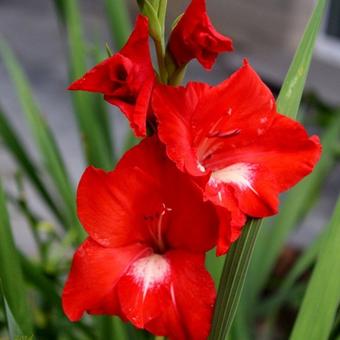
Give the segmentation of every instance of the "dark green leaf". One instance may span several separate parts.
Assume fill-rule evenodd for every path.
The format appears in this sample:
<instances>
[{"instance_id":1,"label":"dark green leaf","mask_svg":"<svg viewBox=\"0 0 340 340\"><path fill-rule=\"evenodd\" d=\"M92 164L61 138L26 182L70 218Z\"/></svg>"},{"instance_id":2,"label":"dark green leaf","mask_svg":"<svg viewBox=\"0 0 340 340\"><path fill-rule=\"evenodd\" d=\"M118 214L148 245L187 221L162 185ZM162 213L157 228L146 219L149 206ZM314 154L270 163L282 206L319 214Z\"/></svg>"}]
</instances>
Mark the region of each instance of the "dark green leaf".
<instances>
[{"instance_id":1,"label":"dark green leaf","mask_svg":"<svg viewBox=\"0 0 340 340\"><path fill-rule=\"evenodd\" d=\"M340 195L332 217L329 229L322 243L317 262L308 286L306 293L290 338L292 340L308 339L311 340L328 340L340 301L340 254L339 250L340 238Z\"/></svg>"},{"instance_id":2,"label":"dark green leaf","mask_svg":"<svg viewBox=\"0 0 340 340\"><path fill-rule=\"evenodd\" d=\"M22 272L10 225L9 216L6 207L5 196L1 182L0 183L0 267L0 281L1 289L4 300L5 308L10 331L12 336L23 335L30 336L32 333L32 325L31 314L27 303L25 283L23 279Z\"/></svg>"}]
</instances>

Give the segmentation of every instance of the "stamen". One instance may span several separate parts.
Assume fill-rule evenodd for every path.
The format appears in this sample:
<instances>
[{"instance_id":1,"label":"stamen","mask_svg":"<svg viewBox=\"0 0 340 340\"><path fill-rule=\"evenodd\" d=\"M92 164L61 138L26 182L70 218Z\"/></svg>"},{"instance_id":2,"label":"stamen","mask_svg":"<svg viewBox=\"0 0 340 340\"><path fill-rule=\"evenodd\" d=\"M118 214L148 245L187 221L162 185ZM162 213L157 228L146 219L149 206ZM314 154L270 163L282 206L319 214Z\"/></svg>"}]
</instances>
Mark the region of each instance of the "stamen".
<instances>
[{"instance_id":1,"label":"stamen","mask_svg":"<svg viewBox=\"0 0 340 340\"><path fill-rule=\"evenodd\" d=\"M235 130L225 131L220 131L210 132L208 135L209 138L215 137L220 138L224 138L234 136L239 134L241 130L239 129L233 129Z\"/></svg>"},{"instance_id":2,"label":"stamen","mask_svg":"<svg viewBox=\"0 0 340 340\"><path fill-rule=\"evenodd\" d=\"M144 216L144 218L148 223L149 221L148 225L149 231L153 239L157 245L158 249L160 252L164 252L165 248L165 244L163 238L164 228L164 218L167 212L171 212L173 210L172 209L168 207L163 203L162 204L162 209L161 213L158 213L151 216Z\"/></svg>"}]
</instances>

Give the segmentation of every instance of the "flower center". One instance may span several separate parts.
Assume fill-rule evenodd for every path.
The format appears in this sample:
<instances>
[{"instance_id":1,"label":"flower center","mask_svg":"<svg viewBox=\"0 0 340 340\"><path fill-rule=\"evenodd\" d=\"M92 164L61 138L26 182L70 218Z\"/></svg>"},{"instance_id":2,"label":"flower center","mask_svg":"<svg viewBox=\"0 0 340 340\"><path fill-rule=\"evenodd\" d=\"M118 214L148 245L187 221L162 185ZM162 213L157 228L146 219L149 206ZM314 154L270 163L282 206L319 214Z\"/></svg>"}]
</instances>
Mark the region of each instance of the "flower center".
<instances>
[{"instance_id":1,"label":"flower center","mask_svg":"<svg viewBox=\"0 0 340 340\"><path fill-rule=\"evenodd\" d=\"M210 167L207 164L212 156L223 148L229 138L239 135L242 130L235 128L232 129L228 128L228 124L229 116L231 115L232 109L228 108L226 115L222 116L205 129L201 129L198 133L196 139L198 163L198 169L203 172L205 172L205 169Z\"/></svg>"},{"instance_id":2,"label":"flower center","mask_svg":"<svg viewBox=\"0 0 340 340\"><path fill-rule=\"evenodd\" d=\"M162 202L161 211L151 215L144 215L144 219L146 222L151 236L154 243L153 246L154 251L161 254L165 252L166 246L164 239L164 235L166 230L167 222L167 218L172 209L166 206L164 202L163 204Z\"/></svg>"},{"instance_id":3,"label":"flower center","mask_svg":"<svg viewBox=\"0 0 340 340\"><path fill-rule=\"evenodd\" d=\"M213 171L209 180L210 184L216 185L220 182L224 183L228 183L236 185L242 190L248 189L252 190L256 195L257 193L255 189L254 189L253 185L255 166L254 164L244 163L235 163L219 170Z\"/></svg>"}]
</instances>

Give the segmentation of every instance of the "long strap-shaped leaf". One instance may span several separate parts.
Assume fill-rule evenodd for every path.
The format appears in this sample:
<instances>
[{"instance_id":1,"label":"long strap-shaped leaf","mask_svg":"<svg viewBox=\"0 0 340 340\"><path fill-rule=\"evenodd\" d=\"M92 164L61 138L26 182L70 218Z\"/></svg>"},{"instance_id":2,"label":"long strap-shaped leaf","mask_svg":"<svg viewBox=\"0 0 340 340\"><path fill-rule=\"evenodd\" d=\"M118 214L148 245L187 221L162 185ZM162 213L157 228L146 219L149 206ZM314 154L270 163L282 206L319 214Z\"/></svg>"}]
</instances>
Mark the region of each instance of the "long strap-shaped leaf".
<instances>
[{"instance_id":1,"label":"long strap-shaped leaf","mask_svg":"<svg viewBox=\"0 0 340 340\"><path fill-rule=\"evenodd\" d=\"M255 242L261 223L259 220L251 220L245 227L241 237L227 255L219 289L216 303L211 335L211 339L216 340L224 340L228 334L237 309L237 307ZM319 29L326 5L326 0L319 0L310 19L303 37L301 41L285 80L277 102L279 112L290 117L296 117L301 99L312 56L317 34ZM241 257L240 254L246 254Z\"/></svg>"},{"instance_id":2,"label":"long strap-shaped leaf","mask_svg":"<svg viewBox=\"0 0 340 340\"><path fill-rule=\"evenodd\" d=\"M312 340L324 340L328 339L335 318L336 312L340 302L340 254L339 250L340 240L340 195L332 217L329 230L320 250L317 262L311 278L290 339L295 340L305 339Z\"/></svg>"},{"instance_id":3,"label":"long strap-shaped leaf","mask_svg":"<svg viewBox=\"0 0 340 340\"><path fill-rule=\"evenodd\" d=\"M77 91L72 94L74 109L74 113L77 120L80 132L82 135L84 151L89 164L108 170L112 169L114 162L114 158L112 146L107 143L107 131L103 131L100 121L102 118L102 113L96 105L95 95ZM77 0L64 0L65 19L68 33L69 53L69 61L71 82L78 79L87 71L86 54L86 45L84 40L80 14Z\"/></svg>"},{"instance_id":4,"label":"long strap-shaped leaf","mask_svg":"<svg viewBox=\"0 0 340 340\"><path fill-rule=\"evenodd\" d=\"M57 205L53 197L39 175L38 168L32 159L29 155L28 151L16 132L3 112L0 107L0 135L1 139L6 146L8 150L12 156L16 161L41 197L43 201L50 209L58 220L62 225L66 224L66 220L63 213Z\"/></svg>"},{"instance_id":5,"label":"long strap-shaped leaf","mask_svg":"<svg viewBox=\"0 0 340 340\"><path fill-rule=\"evenodd\" d=\"M104 0L108 21L111 29L111 33L113 38L115 42L116 48L119 49L124 45L128 38L131 31L131 26L130 19L128 14L127 5L126 1L122 0Z\"/></svg>"},{"instance_id":6,"label":"long strap-shaped leaf","mask_svg":"<svg viewBox=\"0 0 340 340\"><path fill-rule=\"evenodd\" d=\"M1 182L0 183L0 285L3 298L10 336L13 339L20 336L28 336L32 335L31 314L28 307L25 290L26 291L21 268L19 259L14 242L10 225L8 213L6 208L5 197Z\"/></svg>"},{"instance_id":7,"label":"long strap-shaped leaf","mask_svg":"<svg viewBox=\"0 0 340 340\"><path fill-rule=\"evenodd\" d=\"M59 150L55 141L52 133L45 121L42 114L33 98L29 84L20 66L10 48L2 40L0 46L0 51L6 66L13 81L16 87L18 96L20 102L27 121L31 129L33 137L35 141L47 171L55 185L56 190L59 192L62 199L65 203L65 208L68 213L68 220L69 226L77 228L79 224L75 214L74 191Z\"/></svg>"},{"instance_id":8,"label":"long strap-shaped leaf","mask_svg":"<svg viewBox=\"0 0 340 340\"><path fill-rule=\"evenodd\" d=\"M28 82L25 75L11 50L4 41L0 41L0 52L12 80L16 88L19 101L20 101L24 115L28 124L31 129L32 134L45 166L46 172L50 177L55 186L56 191L59 192L61 199L64 203L64 208L67 213L68 224L67 227L71 227L81 236L82 231L75 213L75 198L73 188L66 169L60 152L52 133L47 124L34 99Z\"/></svg>"}]
</instances>

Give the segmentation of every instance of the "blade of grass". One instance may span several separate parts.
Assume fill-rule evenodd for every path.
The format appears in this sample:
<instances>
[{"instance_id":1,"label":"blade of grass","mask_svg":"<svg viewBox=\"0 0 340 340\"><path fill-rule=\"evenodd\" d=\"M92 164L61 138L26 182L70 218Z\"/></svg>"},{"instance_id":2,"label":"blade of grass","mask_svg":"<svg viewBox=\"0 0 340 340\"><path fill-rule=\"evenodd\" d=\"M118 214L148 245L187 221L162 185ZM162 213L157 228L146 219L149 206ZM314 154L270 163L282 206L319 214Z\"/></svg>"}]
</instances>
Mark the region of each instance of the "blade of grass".
<instances>
[{"instance_id":1,"label":"blade of grass","mask_svg":"<svg viewBox=\"0 0 340 340\"><path fill-rule=\"evenodd\" d=\"M256 312L260 315L272 315L278 312L279 309L285 301L287 301L288 297L293 286L297 279L300 277L312 266L316 259L325 236L326 231L330 228L328 226L325 231L321 232L311 245L306 249L298 259L291 270L289 272L284 278L277 291L273 297L266 301L262 302Z\"/></svg>"},{"instance_id":2,"label":"blade of grass","mask_svg":"<svg viewBox=\"0 0 340 340\"><path fill-rule=\"evenodd\" d=\"M115 42L116 49L120 49L124 45L128 38L131 31L131 24L126 3L125 1L121 0L104 0L106 11L107 16L111 31L112 36Z\"/></svg>"},{"instance_id":3,"label":"blade of grass","mask_svg":"<svg viewBox=\"0 0 340 340\"><path fill-rule=\"evenodd\" d=\"M43 182L39 173L38 168L30 157L27 150L7 118L3 112L0 107L0 136L6 147L12 156L30 181L33 186L39 194L42 199L42 201L46 204L57 219L62 225L66 223L66 220L55 199L48 190L47 186Z\"/></svg>"},{"instance_id":4,"label":"blade of grass","mask_svg":"<svg viewBox=\"0 0 340 340\"><path fill-rule=\"evenodd\" d=\"M4 307L4 311L6 318L7 325L9 337L10 340L15 340L20 337L24 336L25 333L23 331L17 323L13 315L5 297L6 296L2 296L3 305ZM0 294L3 295L3 294L4 293Z\"/></svg>"},{"instance_id":5,"label":"blade of grass","mask_svg":"<svg viewBox=\"0 0 340 340\"><path fill-rule=\"evenodd\" d=\"M242 236L234 245L226 256L226 259L217 298L213 320L211 339L218 340L225 339L228 334L236 312L245 278L258 232L260 228L261 222L257 220L252 220L246 226ZM326 6L326 0L319 0L308 23L301 42L297 50L292 63L285 80L278 99L278 108L280 112L290 117L296 117L309 68L317 35Z\"/></svg>"},{"instance_id":6,"label":"blade of grass","mask_svg":"<svg viewBox=\"0 0 340 340\"><path fill-rule=\"evenodd\" d=\"M108 144L105 138L105 131L102 130L98 117L101 113L97 110L95 98L92 94L84 93L77 91L72 93L72 98L74 107L73 111L77 120L80 132L83 139L83 148L89 164L108 170L112 169L114 162L114 156L112 150L112 146ZM66 0L64 4L67 31L68 33L69 57L70 77L72 81L81 77L87 71L86 56L86 45L84 40L78 4L76 0Z\"/></svg>"},{"instance_id":7,"label":"blade of grass","mask_svg":"<svg viewBox=\"0 0 340 340\"><path fill-rule=\"evenodd\" d=\"M14 333L13 337L20 335L30 336L33 330L32 325L31 315L26 298L26 291L21 268L17 252L15 246L10 224L9 216L7 211L4 190L0 181L0 266L0 281L2 293L5 300L6 309L8 320Z\"/></svg>"},{"instance_id":8,"label":"blade of grass","mask_svg":"<svg viewBox=\"0 0 340 340\"><path fill-rule=\"evenodd\" d=\"M59 150L52 133L38 107L34 99L28 82L24 73L8 45L2 39L0 42L0 53L6 66L10 76L16 88L17 94L22 107L23 112L28 123L31 129L32 135L39 150L42 159L46 168L46 172L50 177L55 185L55 189L59 192L61 199L64 203L64 208L67 213L68 225L63 227L71 227L80 240L83 236L83 229L81 228L76 215L75 202L75 197L73 188Z\"/></svg>"},{"instance_id":9,"label":"blade of grass","mask_svg":"<svg viewBox=\"0 0 340 340\"><path fill-rule=\"evenodd\" d=\"M339 250L340 238L340 195L331 220L329 229L322 244L318 257L316 265L309 283L296 321L290 339L293 340L307 339L312 340L327 340L330 334L340 300L340 254Z\"/></svg>"}]
</instances>

